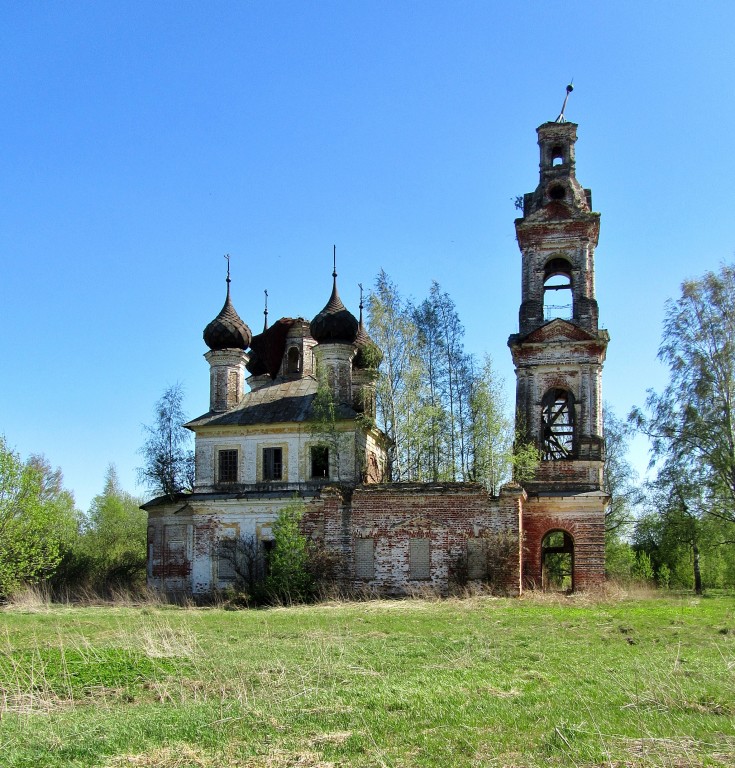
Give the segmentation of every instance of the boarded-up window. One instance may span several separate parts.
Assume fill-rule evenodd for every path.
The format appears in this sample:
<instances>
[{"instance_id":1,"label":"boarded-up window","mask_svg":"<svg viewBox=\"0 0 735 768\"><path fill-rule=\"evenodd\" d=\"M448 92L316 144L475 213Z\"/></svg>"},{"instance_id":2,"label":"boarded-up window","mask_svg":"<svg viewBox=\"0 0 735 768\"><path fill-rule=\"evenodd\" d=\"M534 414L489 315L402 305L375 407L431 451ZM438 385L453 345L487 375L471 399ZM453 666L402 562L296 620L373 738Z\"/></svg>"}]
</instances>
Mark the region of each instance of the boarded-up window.
<instances>
[{"instance_id":1,"label":"boarded-up window","mask_svg":"<svg viewBox=\"0 0 735 768\"><path fill-rule=\"evenodd\" d=\"M410 579L430 579L430 543L429 539L424 539L412 538L409 542L409 557Z\"/></svg>"},{"instance_id":2,"label":"boarded-up window","mask_svg":"<svg viewBox=\"0 0 735 768\"><path fill-rule=\"evenodd\" d=\"M374 579L374 540L371 538L357 538L355 541L355 574L356 578L365 579Z\"/></svg>"},{"instance_id":3,"label":"boarded-up window","mask_svg":"<svg viewBox=\"0 0 735 768\"><path fill-rule=\"evenodd\" d=\"M236 568L236 560L237 552L236 541L233 539L224 539L219 542L217 567L218 571L218 577L220 581L229 582L235 581L237 575Z\"/></svg>"},{"instance_id":4,"label":"boarded-up window","mask_svg":"<svg viewBox=\"0 0 735 768\"><path fill-rule=\"evenodd\" d=\"M485 579L487 576L487 540L479 538L472 538L467 540L467 574L469 579Z\"/></svg>"}]
</instances>

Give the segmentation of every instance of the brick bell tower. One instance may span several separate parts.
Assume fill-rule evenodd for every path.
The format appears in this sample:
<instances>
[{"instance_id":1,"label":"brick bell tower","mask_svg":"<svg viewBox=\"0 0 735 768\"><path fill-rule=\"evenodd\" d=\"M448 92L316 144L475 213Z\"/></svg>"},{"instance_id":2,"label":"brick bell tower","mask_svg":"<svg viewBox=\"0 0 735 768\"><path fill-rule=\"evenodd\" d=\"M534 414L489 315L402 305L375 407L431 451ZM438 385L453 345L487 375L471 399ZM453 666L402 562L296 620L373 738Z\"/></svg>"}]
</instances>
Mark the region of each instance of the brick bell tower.
<instances>
[{"instance_id":1,"label":"brick bell tower","mask_svg":"<svg viewBox=\"0 0 735 768\"><path fill-rule=\"evenodd\" d=\"M541 460L533 478L522 483L529 497L523 513L524 542L524 575L527 585L565 591L593 586L604 580L604 515L607 497L603 490L604 442L603 438L601 376L609 335L598 327L598 306L595 298L594 253L598 241L600 214L591 210L591 192L580 185L575 174L576 124L564 121L564 108L556 122L546 122L537 129L540 152L540 181L535 191L523 196L523 217L515 220L517 240L522 254L522 297L519 315L519 333L511 335L508 342L515 366L517 428L540 450Z\"/></svg>"}]
</instances>

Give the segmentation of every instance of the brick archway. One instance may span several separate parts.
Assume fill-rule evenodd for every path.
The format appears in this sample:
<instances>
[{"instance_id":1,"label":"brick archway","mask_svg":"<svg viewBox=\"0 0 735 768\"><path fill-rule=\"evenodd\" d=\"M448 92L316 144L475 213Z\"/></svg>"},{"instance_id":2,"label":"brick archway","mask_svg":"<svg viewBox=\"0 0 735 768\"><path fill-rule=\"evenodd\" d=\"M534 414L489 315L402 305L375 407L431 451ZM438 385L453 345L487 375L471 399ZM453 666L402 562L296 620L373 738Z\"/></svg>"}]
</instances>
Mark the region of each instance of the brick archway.
<instances>
[{"instance_id":1,"label":"brick archway","mask_svg":"<svg viewBox=\"0 0 735 768\"><path fill-rule=\"evenodd\" d=\"M544 591L567 592L573 592L575 587L574 578L574 537L567 531L556 528L548 531L543 537L540 544L541 582Z\"/></svg>"}]
</instances>

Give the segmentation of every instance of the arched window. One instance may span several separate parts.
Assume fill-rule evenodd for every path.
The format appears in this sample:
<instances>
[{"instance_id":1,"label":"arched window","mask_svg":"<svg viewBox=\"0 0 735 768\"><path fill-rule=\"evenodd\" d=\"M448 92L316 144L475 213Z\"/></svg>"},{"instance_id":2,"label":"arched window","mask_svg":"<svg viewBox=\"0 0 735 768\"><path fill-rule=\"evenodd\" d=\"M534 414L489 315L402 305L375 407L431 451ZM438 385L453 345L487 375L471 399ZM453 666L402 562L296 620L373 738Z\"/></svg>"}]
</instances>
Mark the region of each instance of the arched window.
<instances>
[{"instance_id":1,"label":"arched window","mask_svg":"<svg viewBox=\"0 0 735 768\"><path fill-rule=\"evenodd\" d=\"M556 318L571 319L573 315L572 273L571 264L564 258L554 258L547 263L544 269L544 284L543 288L544 306L544 319L548 321Z\"/></svg>"},{"instance_id":2,"label":"arched window","mask_svg":"<svg viewBox=\"0 0 735 768\"><path fill-rule=\"evenodd\" d=\"M564 163L564 151L563 147L557 145L557 146L552 147L551 152L552 166L556 166L560 165Z\"/></svg>"},{"instance_id":3,"label":"arched window","mask_svg":"<svg viewBox=\"0 0 735 768\"><path fill-rule=\"evenodd\" d=\"M300 372L300 354L297 347L292 347L288 350L287 361L288 374L296 374Z\"/></svg>"},{"instance_id":4,"label":"arched window","mask_svg":"<svg viewBox=\"0 0 735 768\"><path fill-rule=\"evenodd\" d=\"M542 402L542 460L558 460L572 458L574 451L574 433L575 429L574 418L574 399L572 393L564 389L555 388L548 391L544 396Z\"/></svg>"}]
</instances>

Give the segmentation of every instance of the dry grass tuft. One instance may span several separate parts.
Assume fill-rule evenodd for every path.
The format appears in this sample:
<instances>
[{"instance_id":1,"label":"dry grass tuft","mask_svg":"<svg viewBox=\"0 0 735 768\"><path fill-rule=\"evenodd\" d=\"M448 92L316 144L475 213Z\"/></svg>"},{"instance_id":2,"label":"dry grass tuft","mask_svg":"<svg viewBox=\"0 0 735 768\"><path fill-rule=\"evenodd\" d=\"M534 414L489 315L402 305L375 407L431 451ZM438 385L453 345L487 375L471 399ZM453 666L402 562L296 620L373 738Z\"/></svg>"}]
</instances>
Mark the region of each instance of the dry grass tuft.
<instances>
[{"instance_id":1,"label":"dry grass tuft","mask_svg":"<svg viewBox=\"0 0 735 768\"><path fill-rule=\"evenodd\" d=\"M166 747L142 754L116 756L106 764L110 768L212 768L216 765L226 766L228 763L214 762L200 751L192 749L189 745L177 745L173 747Z\"/></svg>"},{"instance_id":2,"label":"dry grass tuft","mask_svg":"<svg viewBox=\"0 0 735 768\"><path fill-rule=\"evenodd\" d=\"M319 734L311 738L309 742L311 746L332 745L342 745L353 735L353 731L336 731Z\"/></svg>"},{"instance_id":3,"label":"dry grass tuft","mask_svg":"<svg viewBox=\"0 0 735 768\"><path fill-rule=\"evenodd\" d=\"M277 750L265 756L251 759L244 763L245 768L336 768L333 762L324 761L319 754L310 751L294 752Z\"/></svg>"},{"instance_id":4,"label":"dry grass tuft","mask_svg":"<svg viewBox=\"0 0 735 768\"><path fill-rule=\"evenodd\" d=\"M23 613L32 613L47 612L52 609L52 600L50 592L44 585L26 585L11 596L8 601L5 610L11 610Z\"/></svg>"}]
</instances>

